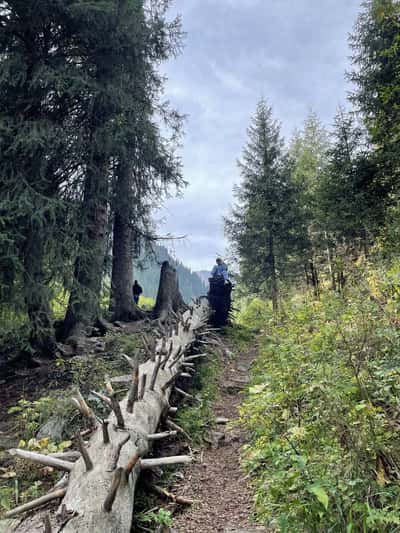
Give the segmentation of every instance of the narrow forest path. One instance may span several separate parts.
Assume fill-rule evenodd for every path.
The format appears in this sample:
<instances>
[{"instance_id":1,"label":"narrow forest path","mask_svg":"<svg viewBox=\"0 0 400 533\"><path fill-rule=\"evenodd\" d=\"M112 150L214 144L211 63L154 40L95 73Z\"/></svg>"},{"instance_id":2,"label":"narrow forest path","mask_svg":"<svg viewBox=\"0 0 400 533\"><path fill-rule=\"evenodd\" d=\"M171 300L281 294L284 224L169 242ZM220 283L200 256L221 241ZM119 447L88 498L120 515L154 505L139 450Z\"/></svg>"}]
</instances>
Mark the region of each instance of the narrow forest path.
<instances>
[{"instance_id":1,"label":"narrow forest path","mask_svg":"<svg viewBox=\"0 0 400 533\"><path fill-rule=\"evenodd\" d=\"M178 492L196 501L194 505L175 517L172 532L177 533L244 533L267 532L265 528L253 525L250 517L253 506L253 494L246 475L240 465L240 449L246 442L246 433L235 424L239 416L238 408L243 400L242 392L249 382L249 372L257 351L253 349L227 359L220 380L220 395L213 408L217 422L220 422L214 435L215 444L202 450L199 460L186 471L185 478L180 484Z\"/></svg>"}]
</instances>

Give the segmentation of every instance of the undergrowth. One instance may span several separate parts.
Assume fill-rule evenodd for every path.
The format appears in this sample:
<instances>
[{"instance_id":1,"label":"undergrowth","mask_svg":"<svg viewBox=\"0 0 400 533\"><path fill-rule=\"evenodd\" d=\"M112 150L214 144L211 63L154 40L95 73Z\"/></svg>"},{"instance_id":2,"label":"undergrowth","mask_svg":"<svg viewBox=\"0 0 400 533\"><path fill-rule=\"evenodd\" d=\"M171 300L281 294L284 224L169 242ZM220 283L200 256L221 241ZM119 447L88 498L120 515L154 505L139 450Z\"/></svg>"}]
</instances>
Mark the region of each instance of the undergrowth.
<instances>
[{"instance_id":1,"label":"undergrowth","mask_svg":"<svg viewBox=\"0 0 400 533\"><path fill-rule=\"evenodd\" d=\"M285 304L285 318L276 323L267 307L255 301L242 314L241 320L253 327L255 323L262 332L259 337L260 351L253 373L249 396L241 410L242 423L250 430L251 440L244 450L243 461L256 486L256 509L259 520L275 530L286 532L400 532L400 432L400 334L399 269L384 273L371 270L343 295L324 294L318 302L305 295L297 295Z\"/></svg>"}]
</instances>

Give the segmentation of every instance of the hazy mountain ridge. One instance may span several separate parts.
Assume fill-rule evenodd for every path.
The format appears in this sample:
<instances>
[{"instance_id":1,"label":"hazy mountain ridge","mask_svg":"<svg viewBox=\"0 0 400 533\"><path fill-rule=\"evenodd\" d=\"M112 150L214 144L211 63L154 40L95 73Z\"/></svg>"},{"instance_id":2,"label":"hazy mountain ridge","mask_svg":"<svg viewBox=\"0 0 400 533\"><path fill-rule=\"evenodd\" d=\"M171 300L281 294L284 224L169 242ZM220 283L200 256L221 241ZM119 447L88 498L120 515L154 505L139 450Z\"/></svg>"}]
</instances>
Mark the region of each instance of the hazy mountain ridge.
<instances>
[{"instance_id":1,"label":"hazy mountain ridge","mask_svg":"<svg viewBox=\"0 0 400 533\"><path fill-rule=\"evenodd\" d=\"M160 273L160 269L162 262L167 261L177 269L180 290L184 300L188 303L191 299L207 294L208 289L203 277L200 277L197 273L192 271L182 263L171 256L166 248L162 246L156 246L155 251L155 256L149 257L145 259L139 259L135 266L134 273L134 277L142 287L144 296L156 298L159 284Z\"/></svg>"}]
</instances>

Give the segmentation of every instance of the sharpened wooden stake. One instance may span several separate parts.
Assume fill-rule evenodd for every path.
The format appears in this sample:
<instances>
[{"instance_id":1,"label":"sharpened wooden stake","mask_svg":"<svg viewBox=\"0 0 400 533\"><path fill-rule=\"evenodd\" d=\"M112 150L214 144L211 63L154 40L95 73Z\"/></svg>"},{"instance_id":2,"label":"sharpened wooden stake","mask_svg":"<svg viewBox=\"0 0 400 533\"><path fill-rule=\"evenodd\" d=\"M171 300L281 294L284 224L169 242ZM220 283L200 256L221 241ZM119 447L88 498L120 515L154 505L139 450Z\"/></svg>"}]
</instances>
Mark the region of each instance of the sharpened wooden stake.
<instances>
[{"instance_id":1,"label":"sharpened wooden stake","mask_svg":"<svg viewBox=\"0 0 400 533\"><path fill-rule=\"evenodd\" d=\"M125 478L128 479L130 474L140 459L140 453L139 455L136 451L129 460L124 470L125 474Z\"/></svg>"},{"instance_id":2,"label":"sharpened wooden stake","mask_svg":"<svg viewBox=\"0 0 400 533\"><path fill-rule=\"evenodd\" d=\"M167 389L173 385L178 377L180 376L180 373L176 373L163 385L161 389L163 393L165 393Z\"/></svg>"},{"instance_id":3,"label":"sharpened wooden stake","mask_svg":"<svg viewBox=\"0 0 400 533\"><path fill-rule=\"evenodd\" d=\"M15 508L9 512L5 513L5 518L11 518L17 515L30 510L34 509L43 505L53 500L65 497L66 489L59 489L59 490L49 493L45 495L30 502Z\"/></svg>"},{"instance_id":4,"label":"sharpened wooden stake","mask_svg":"<svg viewBox=\"0 0 400 533\"><path fill-rule=\"evenodd\" d=\"M111 456L109 464L106 471L110 472L114 471L117 467L118 462L120 455L122 447L127 443L130 438L130 434L128 434L124 436L124 437L118 444L114 445Z\"/></svg>"},{"instance_id":5,"label":"sharpened wooden stake","mask_svg":"<svg viewBox=\"0 0 400 533\"><path fill-rule=\"evenodd\" d=\"M111 512L114 501L123 476L124 470L121 466L115 470L112 481L110 489L105 500L103 504L103 510L108 513Z\"/></svg>"},{"instance_id":6,"label":"sharpened wooden stake","mask_svg":"<svg viewBox=\"0 0 400 533\"><path fill-rule=\"evenodd\" d=\"M154 388L159 370L161 366L162 359L162 355L160 354L158 357L154 366L153 372L150 383L149 390L154 391Z\"/></svg>"},{"instance_id":7,"label":"sharpened wooden stake","mask_svg":"<svg viewBox=\"0 0 400 533\"><path fill-rule=\"evenodd\" d=\"M180 359L182 350L181 346L179 346L177 353L174 358L173 358L168 366L169 369L171 369L177 362Z\"/></svg>"},{"instance_id":8,"label":"sharpened wooden stake","mask_svg":"<svg viewBox=\"0 0 400 533\"><path fill-rule=\"evenodd\" d=\"M87 472L92 470L93 468L93 463L91 460L82 437L79 432L77 433L76 434L76 441L80 452L84 461L86 469Z\"/></svg>"},{"instance_id":9,"label":"sharpened wooden stake","mask_svg":"<svg viewBox=\"0 0 400 533\"><path fill-rule=\"evenodd\" d=\"M122 413L120 405L115 395L115 393L110 381L108 380L107 379L106 385L107 391L109 395L112 409L116 417L118 427L124 429L125 427L125 422Z\"/></svg>"},{"instance_id":10,"label":"sharpened wooden stake","mask_svg":"<svg viewBox=\"0 0 400 533\"><path fill-rule=\"evenodd\" d=\"M145 374L144 373L141 377L140 389L139 398L141 401L144 397L144 396L146 388L147 375Z\"/></svg>"},{"instance_id":11,"label":"sharpened wooden stake","mask_svg":"<svg viewBox=\"0 0 400 533\"><path fill-rule=\"evenodd\" d=\"M137 355L133 362L133 369L132 382L129 390L127 402L127 412L131 414L133 410L134 403L138 400L139 378L139 360Z\"/></svg>"},{"instance_id":12,"label":"sharpened wooden stake","mask_svg":"<svg viewBox=\"0 0 400 533\"><path fill-rule=\"evenodd\" d=\"M102 425L103 443L106 445L110 443L110 439L108 429L109 422L108 420L104 420L102 421Z\"/></svg>"},{"instance_id":13,"label":"sharpened wooden stake","mask_svg":"<svg viewBox=\"0 0 400 533\"><path fill-rule=\"evenodd\" d=\"M173 340L171 337L169 349L162 363L161 367L164 371L166 365L168 361L171 356L173 349Z\"/></svg>"}]
</instances>

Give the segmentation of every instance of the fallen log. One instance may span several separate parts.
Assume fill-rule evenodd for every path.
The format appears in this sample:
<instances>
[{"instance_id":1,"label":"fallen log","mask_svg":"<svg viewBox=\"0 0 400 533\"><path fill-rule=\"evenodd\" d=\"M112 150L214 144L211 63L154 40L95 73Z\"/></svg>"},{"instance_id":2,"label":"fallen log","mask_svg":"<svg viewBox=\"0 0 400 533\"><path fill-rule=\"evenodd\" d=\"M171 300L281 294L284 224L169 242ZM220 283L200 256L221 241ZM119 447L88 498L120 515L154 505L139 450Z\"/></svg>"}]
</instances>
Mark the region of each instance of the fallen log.
<instances>
[{"instance_id":1,"label":"fallen log","mask_svg":"<svg viewBox=\"0 0 400 533\"><path fill-rule=\"evenodd\" d=\"M132 525L136 483L142 467L147 468L159 462L166 465L170 461L189 462L190 457L150 459L144 459L151 449L152 441L148 437L157 433L160 420L169 409L169 397L175 377L181 372L184 359L194 342L209 314L208 301L202 298L192 311L186 311L177 327L170 337L157 343L155 357L139 366L137 377L141 385L140 396L133 401L132 412L127 407L127 398L118 404L119 411L114 402L114 411L110 414L107 425L96 419L96 427L85 449L94 467L88 470L83 457L73 464L69 476L69 483L57 514L66 513L70 518L61 525L52 512L50 516L53 533L76 533L129 533ZM0 523L0 532L31 533L43 531L43 517L39 514L18 523ZM165 424L173 431L183 432L181 428L168 419ZM164 366L156 362L167 355L173 364ZM86 409L80 398L76 403L82 411ZM92 413L86 413L93 423L95 419ZM155 365L159 366L153 383ZM108 387L112 400L113 394L112 388Z\"/></svg>"}]
</instances>

